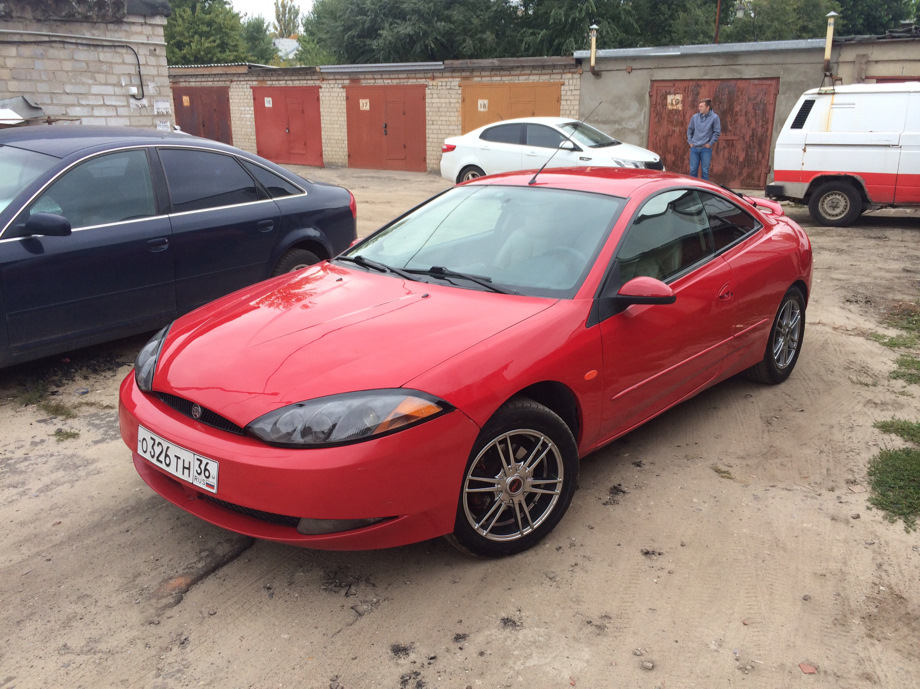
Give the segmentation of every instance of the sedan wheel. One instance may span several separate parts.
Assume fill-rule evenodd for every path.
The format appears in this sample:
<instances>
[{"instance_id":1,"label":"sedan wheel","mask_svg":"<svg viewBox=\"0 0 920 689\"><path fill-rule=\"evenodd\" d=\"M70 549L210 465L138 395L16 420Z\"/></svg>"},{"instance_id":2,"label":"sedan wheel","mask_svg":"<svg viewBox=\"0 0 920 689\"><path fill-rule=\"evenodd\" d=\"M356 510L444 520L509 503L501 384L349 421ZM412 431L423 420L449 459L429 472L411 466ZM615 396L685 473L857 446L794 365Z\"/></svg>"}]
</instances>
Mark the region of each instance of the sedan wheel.
<instances>
[{"instance_id":1,"label":"sedan wheel","mask_svg":"<svg viewBox=\"0 0 920 689\"><path fill-rule=\"evenodd\" d=\"M287 251L279 260L272 274L273 277L289 272L301 269L319 262L320 258L313 253L307 250L294 248Z\"/></svg>"},{"instance_id":2,"label":"sedan wheel","mask_svg":"<svg viewBox=\"0 0 920 689\"><path fill-rule=\"evenodd\" d=\"M795 366L801 350L805 321L805 302L801 291L794 286L785 295L775 318L769 337L763 360L755 366L748 370L748 376L758 382L773 384L782 382L788 378Z\"/></svg>"},{"instance_id":3,"label":"sedan wheel","mask_svg":"<svg viewBox=\"0 0 920 689\"><path fill-rule=\"evenodd\" d=\"M458 176L457 181L459 183L475 179L485 175L484 171L480 168L475 166L470 166L463 168Z\"/></svg>"},{"instance_id":4,"label":"sedan wheel","mask_svg":"<svg viewBox=\"0 0 920 689\"><path fill-rule=\"evenodd\" d=\"M474 447L464 475L454 531L449 540L463 551L485 557L510 555L530 548L550 532L560 520L570 504L575 488L578 470L577 449L571 431L560 417L547 408L531 400L521 398L508 403L485 425Z\"/></svg>"}]
</instances>

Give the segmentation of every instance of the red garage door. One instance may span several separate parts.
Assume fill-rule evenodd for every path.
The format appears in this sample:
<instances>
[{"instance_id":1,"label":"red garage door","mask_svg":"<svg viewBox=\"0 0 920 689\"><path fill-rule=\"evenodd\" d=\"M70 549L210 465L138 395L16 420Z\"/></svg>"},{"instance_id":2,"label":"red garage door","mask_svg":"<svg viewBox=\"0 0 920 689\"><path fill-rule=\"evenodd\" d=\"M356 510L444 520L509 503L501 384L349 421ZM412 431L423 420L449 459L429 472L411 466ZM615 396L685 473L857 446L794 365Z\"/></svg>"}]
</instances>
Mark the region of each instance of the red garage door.
<instances>
[{"instance_id":1,"label":"red garage door","mask_svg":"<svg viewBox=\"0 0 920 689\"><path fill-rule=\"evenodd\" d=\"M375 169L426 171L426 136L425 85L387 85L383 86L346 86L346 109L349 167Z\"/></svg>"},{"instance_id":2,"label":"red garage door","mask_svg":"<svg viewBox=\"0 0 920 689\"><path fill-rule=\"evenodd\" d=\"M253 87L257 154L277 163L316 166L323 166L322 135L318 86L306 87Z\"/></svg>"},{"instance_id":3,"label":"red garage door","mask_svg":"<svg viewBox=\"0 0 920 689\"><path fill-rule=\"evenodd\" d=\"M172 88L176 121L181 130L186 133L233 145L230 122L229 87L177 87Z\"/></svg>"},{"instance_id":4,"label":"red garage door","mask_svg":"<svg viewBox=\"0 0 920 689\"><path fill-rule=\"evenodd\" d=\"M711 98L713 110L720 116L722 134L714 153L710 175L711 181L735 188L763 190L769 170L770 151L776 95L779 87L779 78L767 79L653 81L650 93L650 107L649 148L662 156L668 171L689 173L689 151L686 135L687 128L701 98Z\"/></svg>"}]
</instances>

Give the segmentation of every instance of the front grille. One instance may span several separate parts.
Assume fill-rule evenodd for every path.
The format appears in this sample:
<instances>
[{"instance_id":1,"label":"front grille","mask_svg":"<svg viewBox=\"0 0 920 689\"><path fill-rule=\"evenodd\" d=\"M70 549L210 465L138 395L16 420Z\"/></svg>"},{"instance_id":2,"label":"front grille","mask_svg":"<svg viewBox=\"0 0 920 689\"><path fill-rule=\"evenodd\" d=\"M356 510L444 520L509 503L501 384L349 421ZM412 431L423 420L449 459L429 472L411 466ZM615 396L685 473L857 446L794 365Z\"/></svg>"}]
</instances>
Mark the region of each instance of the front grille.
<instances>
[{"instance_id":1,"label":"front grille","mask_svg":"<svg viewBox=\"0 0 920 689\"><path fill-rule=\"evenodd\" d=\"M214 412L201 406L201 414L200 418L195 419L192 414L193 402L180 397L164 393L157 393L160 400L176 411L185 416L217 429L240 435L244 435L244 429L231 421Z\"/></svg>"},{"instance_id":2,"label":"front grille","mask_svg":"<svg viewBox=\"0 0 920 689\"><path fill-rule=\"evenodd\" d=\"M218 499L210 496L203 496L208 500L222 507L255 519L273 524L297 528L300 518L255 510L224 501Z\"/></svg>"},{"instance_id":3,"label":"front grille","mask_svg":"<svg viewBox=\"0 0 920 689\"><path fill-rule=\"evenodd\" d=\"M653 162L646 162L645 165L646 169L663 170L664 166L663 162L660 158L659 161Z\"/></svg>"}]
</instances>

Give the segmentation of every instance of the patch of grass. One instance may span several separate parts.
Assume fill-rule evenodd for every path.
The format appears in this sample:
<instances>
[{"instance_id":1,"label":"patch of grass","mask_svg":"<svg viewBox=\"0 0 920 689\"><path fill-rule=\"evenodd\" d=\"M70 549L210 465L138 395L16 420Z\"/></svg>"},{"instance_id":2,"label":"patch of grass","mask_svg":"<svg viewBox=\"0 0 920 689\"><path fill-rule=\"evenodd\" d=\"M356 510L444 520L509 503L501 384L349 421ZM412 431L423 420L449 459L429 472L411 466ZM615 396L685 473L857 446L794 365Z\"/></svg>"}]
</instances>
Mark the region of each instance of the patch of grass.
<instances>
[{"instance_id":1,"label":"patch of grass","mask_svg":"<svg viewBox=\"0 0 920 689\"><path fill-rule=\"evenodd\" d=\"M51 416L68 419L76 417L75 411L69 406L62 402L54 400L42 400L36 404L42 411Z\"/></svg>"},{"instance_id":2,"label":"patch of grass","mask_svg":"<svg viewBox=\"0 0 920 689\"><path fill-rule=\"evenodd\" d=\"M890 310L885 319L886 324L909 333L920 336L920 302L912 303L907 303L903 302L896 305Z\"/></svg>"},{"instance_id":3,"label":"patch of grass","mask_svg":"<svg viewBox=\"0 0 920 689\"><path fill-rule=\"evenodd\" d=\"M729 470L714 464L710 467L720 478L730 480L734 480L734 476L732 474Z\"/></svg>"},{"instance_id":4,"label":"patch of grass","mask_svg":"<svg viewBox=\"0 0 920 689\"><path fill-rule=\"evenodd\" d=\"M908 348L917 347L920 341L917 336L910 334L905 334L889 336L878 333L871 333L870 339L884 346L895 349Z\"/></svg>"},{"instance_id":5,"label":"patch of grass","mask_svg":"<svg viewBox=\"0 0 920 689\"><path fill-rule=\"evenodd\" d=\"M903 380L908 383L913 384L920 384L920 358L912 355L900 356L896 364L896 369L889 374L891 378Z\"/></svg>"},{"instance_id":6,"label":"patch of grass","mask_svg":"<svg viewBox=\"0 0 920 689\"><path fill-rule=\"evenodd\" d=\"M76 431L70 431L58 428L54 433L54 436L57 442L63 442L67 440L79 438L80 437L80 433Z\"/></svg>"},{"instance_id":7,"label":"patch of grass","mask_svg":"<svg viewBox=\"0 0 920 689\"><path fill-rule=\"evenodd\" d=\"M868 474L873 494L869 499L871 505L886 512L888 521L903 520L906 531L913 531L916 527L917 518L920 513L920 423L895 418L888 421L876 422L875 427L886 433L897 435L915 446L890 450L884 450L871 460L868 469Z\"/></svg>"},{"instance_id":8,"label":"patch of grass","mask_svg":"<svg viewBox=\"0 0 920 689\"><path fill-rule=\"evenodd\" d=\"M27 406L40 403L49 393L48 386L44 380L34 380L23 384L15 398L21 406Z\"/></svg>"},{"instance_id":9,"label":"patch of grass","mask_svg":"<svg viewBox=\"0 0 920 689\"><path fill-rule=\"evenodd\" d=\"M888 421L882 421L874 423L874 427L885 433L897 435L907 442L920 446L920 423L913 422L896 418Z\"/></svg>"},{"instance_id":10,"label":"patch of grass","mask_svg":"<svg viewBox=\"0 0 920 689\"><path fill-rule=\"evenodd\" d=\"M912 531L916 528L916 521L920 511L920 448L900 448L893 450L883 450L869 463L868 474L873 493L869 500L872 505L886 512L888 521L894 522L900 519L904 522L905 530Z\"/></svg>"}]
</instances>

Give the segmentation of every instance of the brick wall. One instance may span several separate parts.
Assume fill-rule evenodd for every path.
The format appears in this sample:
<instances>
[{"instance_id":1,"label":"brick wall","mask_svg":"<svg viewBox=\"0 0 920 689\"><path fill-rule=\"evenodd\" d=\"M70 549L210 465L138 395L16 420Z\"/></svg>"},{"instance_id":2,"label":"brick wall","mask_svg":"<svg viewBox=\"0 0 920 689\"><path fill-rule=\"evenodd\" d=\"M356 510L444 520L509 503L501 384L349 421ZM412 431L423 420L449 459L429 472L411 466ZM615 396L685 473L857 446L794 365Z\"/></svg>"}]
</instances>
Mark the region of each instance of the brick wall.
<instances>
[{"instance_id":1,"label":"brick wall","mask_svg":"<svg viewBox=\"0 0 920 689\"><path fill-rule=\"evenodd\" d=\"M348 153L345 85L393 85L424 84L426 88L426 162L428 170L434 172L439 170L443 139L461 134L461 83L562 82L560 112L562 116L577 117L580 97L580 71L572 60L545 65L500 66L409 71L401 73L367 70L342 73L319 72L311 68L272 69L254 68L241 72L234 66L173 68L168 76L172 85L185 87L229 86L231 125L234 145L252 152L257 152L252 94L252 86L320 86L323 157L325 165L348 166Z\"/></svg>"},{"instance_id":2,"label":"brick wall","mask_svg":"<svg viewBox=\"0 0 920 689\"><path fill-rule=\"evenodd\" d=\"M171 128L173 123L171 90L169 85L164 36L165 17L129 15L123 21L105 22L6 20L0 22L0 99L23 96L42 109L52 123L72 123Z\"/></svg>"}]
</instances>

